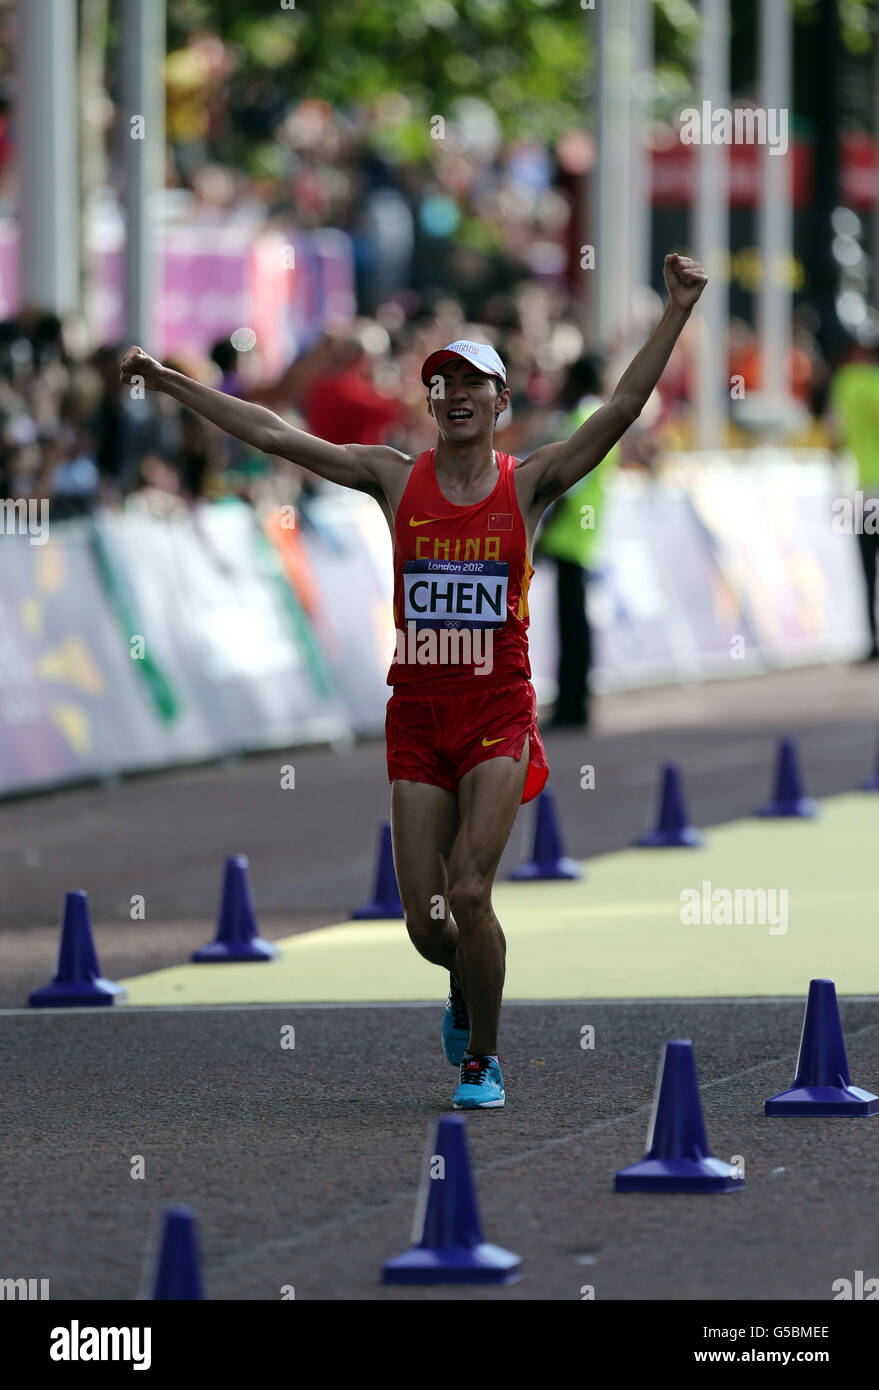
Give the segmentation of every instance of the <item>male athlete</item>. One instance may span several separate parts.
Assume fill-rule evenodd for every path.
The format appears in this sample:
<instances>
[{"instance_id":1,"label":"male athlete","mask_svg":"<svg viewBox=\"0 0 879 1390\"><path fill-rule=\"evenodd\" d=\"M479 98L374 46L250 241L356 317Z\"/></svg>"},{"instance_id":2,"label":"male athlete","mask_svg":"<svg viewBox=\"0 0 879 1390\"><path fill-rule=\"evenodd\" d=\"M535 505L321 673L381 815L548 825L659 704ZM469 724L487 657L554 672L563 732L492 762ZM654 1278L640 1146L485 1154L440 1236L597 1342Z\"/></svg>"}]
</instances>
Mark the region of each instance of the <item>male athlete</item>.
<instances>
[{"instance_id":1,"label":"male athlete","mask_svg":"<svg viewBox=\"0 0 879 1390\"><path fill-rule=\"evenodd\" d=\"M394 607L398 641L387 682L393 687L386 720L394 857L408 935L421 955L451 975L441 1034L445 1055L461 1071L452 1103L455 1109L500 1108L506 1098L496 1049L505 965L505 939L491 904L492 883L519 806L539 794L549 773L537 726L527 640L531 545L537 523L547 506L596 467L639 415L664 369L676 341L708 279L700 263L674 253L664 259L668 301L661 321L625 372L612 396L568 440L540 447L521 462L493 449L494 424L511 399L503 362L489 345L460 340L430 355L421 369L438 443L415 459L384 445L336 445L293 427L266 408L239 400L166 368L134 346L122 360L122 380L164 392L246 443L376 498L388 522L394 542Z\"/></svg>"}]
</instances>

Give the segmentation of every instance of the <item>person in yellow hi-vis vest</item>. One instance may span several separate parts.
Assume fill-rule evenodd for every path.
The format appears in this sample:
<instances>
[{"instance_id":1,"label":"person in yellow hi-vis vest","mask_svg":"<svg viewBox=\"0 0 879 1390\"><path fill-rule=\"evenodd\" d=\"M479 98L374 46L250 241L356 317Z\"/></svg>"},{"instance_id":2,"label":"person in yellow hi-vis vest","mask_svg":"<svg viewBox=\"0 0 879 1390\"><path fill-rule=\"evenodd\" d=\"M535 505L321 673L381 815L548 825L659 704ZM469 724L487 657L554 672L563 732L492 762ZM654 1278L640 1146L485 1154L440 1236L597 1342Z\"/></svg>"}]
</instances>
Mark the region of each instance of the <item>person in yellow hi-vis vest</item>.
<instances>
[{"instance_id":1,"label":"person in yellow hi-vis vest","mask_svg":"<svg viewBox=\"0 0 879 1390\"><path fill-rule=\"evenodd\" d=\"M600 529L609 481L619 461L619 446L613 446L602 465L565 493L551 510L537 540L537 554L553 560L557 569L558 692L551 728L587 728L589 723L588 675L592 662L592 637L585 601L585 584L590 569L596 564L600 546ZM576 429L604 403L601 394L602 361L596 354L587 354L572 364L559 401L563 408L573 409L568 419L569 428Z\"/></svg>"},{"instance_id":2,"label":"person in yellow hi-vis vest","mask_svg":"<svg viewBox=\"0 0 879 1390\"><path fill-rule=\"evenodd\" d=\"M830 403L837 443L843 442L856 460L861 506L855 508L855 515L863 518L862 524L856 528L864 574L871 646L864 660L879 661L879 641L877 637L876 591L879 540L873 520L875 509L865 505L870 499L879 499L879 364L875 350L856 342L851 348L845 362L834 375L830 389Z\"/></svg>"}]
</instances>

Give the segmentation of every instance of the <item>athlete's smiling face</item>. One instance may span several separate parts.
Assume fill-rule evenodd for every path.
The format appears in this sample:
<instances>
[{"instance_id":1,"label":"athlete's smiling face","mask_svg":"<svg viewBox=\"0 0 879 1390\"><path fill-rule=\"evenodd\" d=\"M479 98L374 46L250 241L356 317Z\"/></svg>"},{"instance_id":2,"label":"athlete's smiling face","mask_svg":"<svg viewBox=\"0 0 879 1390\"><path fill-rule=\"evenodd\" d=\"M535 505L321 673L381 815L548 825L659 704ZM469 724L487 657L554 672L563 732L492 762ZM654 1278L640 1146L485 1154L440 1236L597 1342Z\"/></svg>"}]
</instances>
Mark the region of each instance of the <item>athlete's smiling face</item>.
<instances>
[{"instance_id":1,"label":"athlete's smiling face","mask_svg":"<svg viewBox=\"0 0 879 1390\"><path fill-rule=\"evenodd\" d=\"M449 443L471 443L484 436L491 437L496 419L509 402L509 389L505 388L498 394L498 380L462 360L452 359L440 367L433 379L433 391L438 377L441 383L439 393L428 397L428 410L434 417L440 436Z\"/></svg>"}]
</instances>

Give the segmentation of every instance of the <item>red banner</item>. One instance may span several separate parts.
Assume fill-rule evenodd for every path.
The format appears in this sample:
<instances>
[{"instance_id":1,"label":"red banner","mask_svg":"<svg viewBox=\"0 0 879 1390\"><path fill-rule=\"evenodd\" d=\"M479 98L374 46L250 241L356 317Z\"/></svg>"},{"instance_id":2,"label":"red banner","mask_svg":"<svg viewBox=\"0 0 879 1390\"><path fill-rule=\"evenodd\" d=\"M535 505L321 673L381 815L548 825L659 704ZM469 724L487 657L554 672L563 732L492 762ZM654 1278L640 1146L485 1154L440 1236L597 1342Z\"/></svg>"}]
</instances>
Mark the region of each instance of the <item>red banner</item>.
<instances>
[{"instance_id":1,"label":"red banner","mask_svg":"<svg viewBox=\"0 0 879 1390\"><path fill-rule=\"evenodd\" d=\"M856 209L867 210L876 207L879 182L879 147L871 136L857 132L846 132L840 138L840 193L843 204ZM658 206L687 206L694 200L697 175L697 145L683 143L675 137L674 142L652 149L652 202ZM761 145L740 143L729 145L730 204L734 206L756 206L761 200ZM813 154L809 144L793 140L790 147L793 204L796 209L809 205L812 195Z\"/></svg>"}]
</instances>

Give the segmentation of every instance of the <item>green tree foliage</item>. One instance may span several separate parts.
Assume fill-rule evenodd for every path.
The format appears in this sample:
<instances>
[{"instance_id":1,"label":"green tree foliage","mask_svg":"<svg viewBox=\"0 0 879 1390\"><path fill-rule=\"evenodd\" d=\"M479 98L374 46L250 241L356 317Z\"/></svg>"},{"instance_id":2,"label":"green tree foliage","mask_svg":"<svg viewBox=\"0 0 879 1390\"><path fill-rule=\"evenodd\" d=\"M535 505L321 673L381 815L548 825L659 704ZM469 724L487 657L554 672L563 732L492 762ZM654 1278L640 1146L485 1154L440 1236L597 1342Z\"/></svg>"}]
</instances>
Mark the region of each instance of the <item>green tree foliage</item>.
<instances>
[{"instance_id":1,"label":"green tree foliage","mask_svg":"<svg viewBox=\"0 0 879 1390\"><path fill-rule=\"evenodd\" d=\"M491 105L505 135L552 137L587 120L597 14L574 0L296 0L292 8L283 8L280 0L174 0L168 7L169 48L184 43L188 34L203 26L216 30L237 49L244 76L275 79L289 95L291 105L303 97L322 99L339 109L350 109L398 94L404 99L381 135L387 154L409 159L424 156L431 147L427 117L449 113L460 97L481 97ZM655 58L653 98L656 116L667 117L692 98L700 28L699 0L654 0ZM736 0L731 7L732 91L754 91L758 41L758 0ZM877 0L837 0L842 48L851 58L865 60L873 53L877 31ZM806 53L820 0L790 0L792 16Z\"/></svg>"},{"instance_id":2,"label":"green tree foliage","mask_svg":"<svg viewBox=\"0 0 879 1390\"><path fill-rule=\"evenodd\" d=\"M200 24L209 23L240 50L246 72L270 72L289 90L292 101L299 96L324 100L338 108L351 108L399 92L411 106L414 124L396 131L404 154L426 153L430 136L424 116L449 113L457 98L479 96L491 104L505 132L551 137L581 119L590 69L587 15L574 0L299 0L293 10L267 5L265 0L179 0L169 8L169 42L177 45Z\"/></svg>"}]
</instances>

